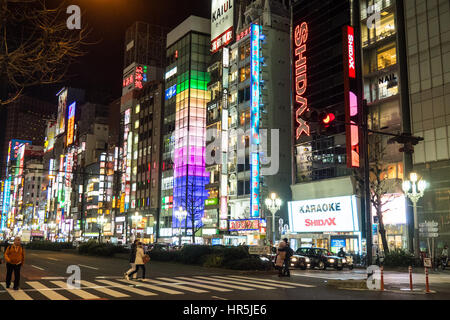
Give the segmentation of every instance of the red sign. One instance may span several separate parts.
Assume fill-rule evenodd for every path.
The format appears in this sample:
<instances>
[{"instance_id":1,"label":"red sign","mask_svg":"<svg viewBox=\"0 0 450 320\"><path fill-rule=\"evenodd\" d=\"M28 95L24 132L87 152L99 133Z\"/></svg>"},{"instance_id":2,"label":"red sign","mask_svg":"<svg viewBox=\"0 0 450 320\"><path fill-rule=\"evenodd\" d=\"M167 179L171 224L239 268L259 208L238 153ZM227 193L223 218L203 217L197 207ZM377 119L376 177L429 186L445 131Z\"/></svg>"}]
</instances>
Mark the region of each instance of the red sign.
<instances>
[{"instance_id":1,"label":"red sign","mask_svg":"<svg viewBox=\"0 0 450 320\"><path fill-rule=\"evenodd\" d=\"M348 57L349 77L355 80L356 76L355 52L354 37L354 28L350 26L347 26L347 33L348 53Z\"/></svg>"},{"instance_id":2,"label":"red sign","mask_svg":"<svg viewBox=\"0 0 450 320\"><path fill-rule=\"evenodd\" d=\"M236 41L239 41L240 40L251 33L251 27L249 27L249 28L243 31L239 34L237 34L236 39Z\"/></svg>"},{"instance_id":3,"label":"red sign","mask_svg":"<svg viewBox=\"0 0 450 320\"><path fill-rule=\"evenodd\" d=\"M253 230L257 231L259 230L259 226L260 220L258 219L247 219L245 220L230 220L230 226L229 231L253 231Z\"/></svg>"},{"instance_id":4,"label":"red sign","mask_svg":"<svg viewBox=\"0 0 450 320\"><path fill-rule=\"evenodd\" d=\"M216 52L223 47L229 44L231 41L233 37L233 27L230 27L230 28L213 40L211 44L211 53L215 53Z\"/></svg>"},{"instance_id":5,"label":"red sign","mask_svg":"<svg viewBox=\"0 0 450 320\"><path fill-rule=\"evenodd\" d=\"M294 59L295 63L294 68L294 93L295 91L294 108L296 113L295 117L296 121L296 139L298 140L303 133L310 137L310 126L301 117L308 109L308 101L305 95L307 88L307 59L305 55L307 51L308 29L308 24L304 21L302 24L296 26L294 34Z\"/></svg>"},{"instance_id":6,"label":"red sign","mask_svg":"<svg viewBox=\"0 0 450 320\"><path fill-rule=\"evenodd\" d=\"M359 108L358 97L354 88L356 88L355 81L351 79L356 79L356 63L354 37L354 29L350 26L346 26L343 28L344 70L344 87L346 114L346 124L347 166L349 168L360 168L360 148L359 129L358 125L360 112Z\"/></svg>"},{"instance_id":7,"label":"red sign","mask_svg":"<svg viewBox=\"0 0 450 320\"><path fill-rule=\"evenodd\" d=\"M135 82L135 88L137 88L142 89L143 87L142 82L144 78L143 75L144 74L143 69L140 65L139 67L136 67Z\"/></svg>"}]
</instances>

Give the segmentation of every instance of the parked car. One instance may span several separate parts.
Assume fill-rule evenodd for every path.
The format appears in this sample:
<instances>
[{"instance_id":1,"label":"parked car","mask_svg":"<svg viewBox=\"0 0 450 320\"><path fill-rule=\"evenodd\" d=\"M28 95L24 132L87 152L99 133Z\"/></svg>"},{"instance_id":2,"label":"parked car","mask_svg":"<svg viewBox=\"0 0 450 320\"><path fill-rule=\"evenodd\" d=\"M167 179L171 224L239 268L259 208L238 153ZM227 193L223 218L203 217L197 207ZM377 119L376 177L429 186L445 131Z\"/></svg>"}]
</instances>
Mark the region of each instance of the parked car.
<instances>
[{"instance_id":1,"label":"parked car","mask_svg":"<svg viewBox=\"0 0 450 320\"><path fill-rule=\"evenodd\" d=\"M299 269L305 270L311 266L310 262L310 258L304 256L296 253L294 253L290 260L290 269L300 268ZM275 265L277 253L277 247L272 247L269 255L265 255L263 256L264 258L269 260L270 261Z\"/></svg>"},{"instance_id":2,"label":"parked car","mask_svg":"<svg viewBox=\"0 0 450 320\"><path fill-rule=\"evenodd\" d=\"M310 258L311 268L318 268L325 271L327 267L331 267L337 270L342 270L344 266L344 258L339 257L334 255L326 249L322 248L307 248L303 247L296 250L295 254Z\"/></svg>"}]
</instances>

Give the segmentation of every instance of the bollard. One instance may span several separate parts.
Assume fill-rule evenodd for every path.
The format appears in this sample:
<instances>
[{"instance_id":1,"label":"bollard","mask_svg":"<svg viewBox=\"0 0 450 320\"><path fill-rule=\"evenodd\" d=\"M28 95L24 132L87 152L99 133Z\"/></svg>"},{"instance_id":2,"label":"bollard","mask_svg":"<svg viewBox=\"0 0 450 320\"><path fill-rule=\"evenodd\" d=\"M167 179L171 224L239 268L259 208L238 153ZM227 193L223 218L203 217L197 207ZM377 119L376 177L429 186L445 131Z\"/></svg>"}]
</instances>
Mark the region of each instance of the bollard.
<instances>
[{"instance_id":1,"label":"bollard","mask_svg":"<svg viewBox=\"0 0 450 320\"><path fill-rule=\"evenodd\" d=\"M412 268L413 267L409 266L409 270L410 286L410 290L413 291L413 285L412 272Z\"/></svg>"},{"instance_id":2,"label":"bollard","mask_svg":"<svg viewBox=\"0 0 450 320\"><path fill-rule=\"evenodd\" d=\"M428 269L426 266L425 270L426 280L426 293L430 293L429 282L429 276Z\"/></svg>"},{"instance_id":3,"label":"bollard","mask_svg":"<svg viewBox=\"0 0 450 320\"><path fill-rule=\"evenodd\" d=\"M384 291L384 279L383 270L384 270L383 266L380 267L381 277L381 283L380 290L383 291Z\"/></svg>"}]
</instances>

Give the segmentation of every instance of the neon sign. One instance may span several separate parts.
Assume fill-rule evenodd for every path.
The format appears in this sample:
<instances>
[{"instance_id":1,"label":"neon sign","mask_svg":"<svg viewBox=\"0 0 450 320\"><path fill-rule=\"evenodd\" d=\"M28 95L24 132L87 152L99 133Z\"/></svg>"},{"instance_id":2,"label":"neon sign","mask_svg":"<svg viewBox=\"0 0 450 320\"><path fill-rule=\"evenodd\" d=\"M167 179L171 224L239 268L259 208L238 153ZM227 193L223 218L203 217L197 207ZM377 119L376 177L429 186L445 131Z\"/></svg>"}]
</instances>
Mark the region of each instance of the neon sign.
<instances>
[{"instance_id":1,"label":"neon sign","mask_svg":"<svg viewBox=\"0 0 450 320\"><path fill-rule=\"evenodd\" d=\"M166 88L165 95L166 100L168 100L172 98L172 97L176 95L177 90L177 86L176 84L171 87L167 89Z\"/></svg>"},{"instance_id":2,"label":"neon sign","mask_svg":"<svg viewBox=\"0 0 450 320\"><path fill-rule=\"evenodd\" d=\"M310 126L301 117L308 109L308 101L305 95L307 88L307 60L305 56L307 49L306 43L308 39L308 24L304 21L302 24L296 26L294 36L294 52L295 68L294 77L295 89L294 87L295 97L294 108L296 111L296 117L295 115L297 125L296 132L296 139L298 140L303 133L310 137Z\"/></svg>"},{"instance_id":3,"label":"neon sign","mask_svg":"<svg viewBox=\"0 0 450 320\"><path fill-rule=\"evenodd\" d=\"M71 145L73 143L74 139L74 129L75 117L76 101L69 106L68 121L67 143L67 146Z\"/></svg>"},{"instance_id":4,"label":"neon sign","mask_svg":"<svg viewBox=\"0 0 450 320\"><path fill-rule=\"evenodd\" d=\"M360 168L360 150L359 129L357 125L359 113L358 99L357 95L352 91L355 86L354 81L350 79L356 79L356 65L354 41L354 29L350 26L345 26L343 29L344 63L344 82L345 94L346 116L346 123L350 123L355 125L346 125L347 155L347 168Z\"/></svg>"},{"instance_id":5,"label":"neon sign","mask_svg":"<svg viewBox=\"0 0 450 320\"><path fill-rule=\"evenodd\" d=\"M253 24L251 26L251 138L251 182L251 196L250 207L251 217L255 218L260 216L259 212L260 198L260 163L258 147L260 143L260 134L259 130L260 124L260 42L261 26Z\"/></svg>"},{"instance_id":6,"label":"neon sign","mask_svg":"<svg viewBox=\"0 0 450 320\"><path fill-rule=\"evenodd\" d=\"M245 220L230 220L230 227L229 231L254 231L259 230L260 226L260 220L258 219L247 219Z\"/></svg>"}]
</instances>

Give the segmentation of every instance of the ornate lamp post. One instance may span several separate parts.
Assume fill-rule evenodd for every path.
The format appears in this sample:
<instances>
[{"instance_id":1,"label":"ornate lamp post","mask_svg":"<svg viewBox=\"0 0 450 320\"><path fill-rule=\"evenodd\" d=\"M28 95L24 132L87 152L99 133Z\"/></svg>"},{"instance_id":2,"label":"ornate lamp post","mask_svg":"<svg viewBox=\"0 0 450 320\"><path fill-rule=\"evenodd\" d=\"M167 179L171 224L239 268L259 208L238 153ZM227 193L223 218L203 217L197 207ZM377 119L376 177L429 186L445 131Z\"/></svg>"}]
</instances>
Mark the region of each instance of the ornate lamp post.
<instances>
[{"instance_id":1,"label":"ornate lamp post","mask_svg":"<svg viewBox=\"0 0 450 320\"><path fill-rule=\"evenodd\" d=\"M274 245L276 240L275 237L275 215L280 209L282 204L282 200L281 199L277 197L276 193L272 193L270 197L271 198L266 198L265 202L266 206L268 209L272 214L272 219L271 230L273 239L273 243Z\"/></svg>"},{"instance_id":2,"label":"ornate lamp post","mask_svg":"<svg viewBox=\"0 0 450 320\"><path fill-rule=\"evenodd\" d=\"M410 180L405 180L402 185L405 195L410 199L413 204L414 214L414 250L415 258L419 259L420 248L419 233L419 228L417 212L417 203L423 196L428 184L425 180L420 179L420 182L418 179L417 173L410 173Z\"/></svg>"},{"instance_id":3,"label":"ornate lamp post","mask_svg":"<svg viewBox=\"0 0 450 320\"><path fill-rule=\"evenodd\" d=\"M184 211L182 207L179 207L177 211L175 213L176 218L179 220L179 245L181 246L182 235L181 234L181 224L184 219L186 219L187 215L187 211L185 209Z\"/></svg>"}]
</instances>

